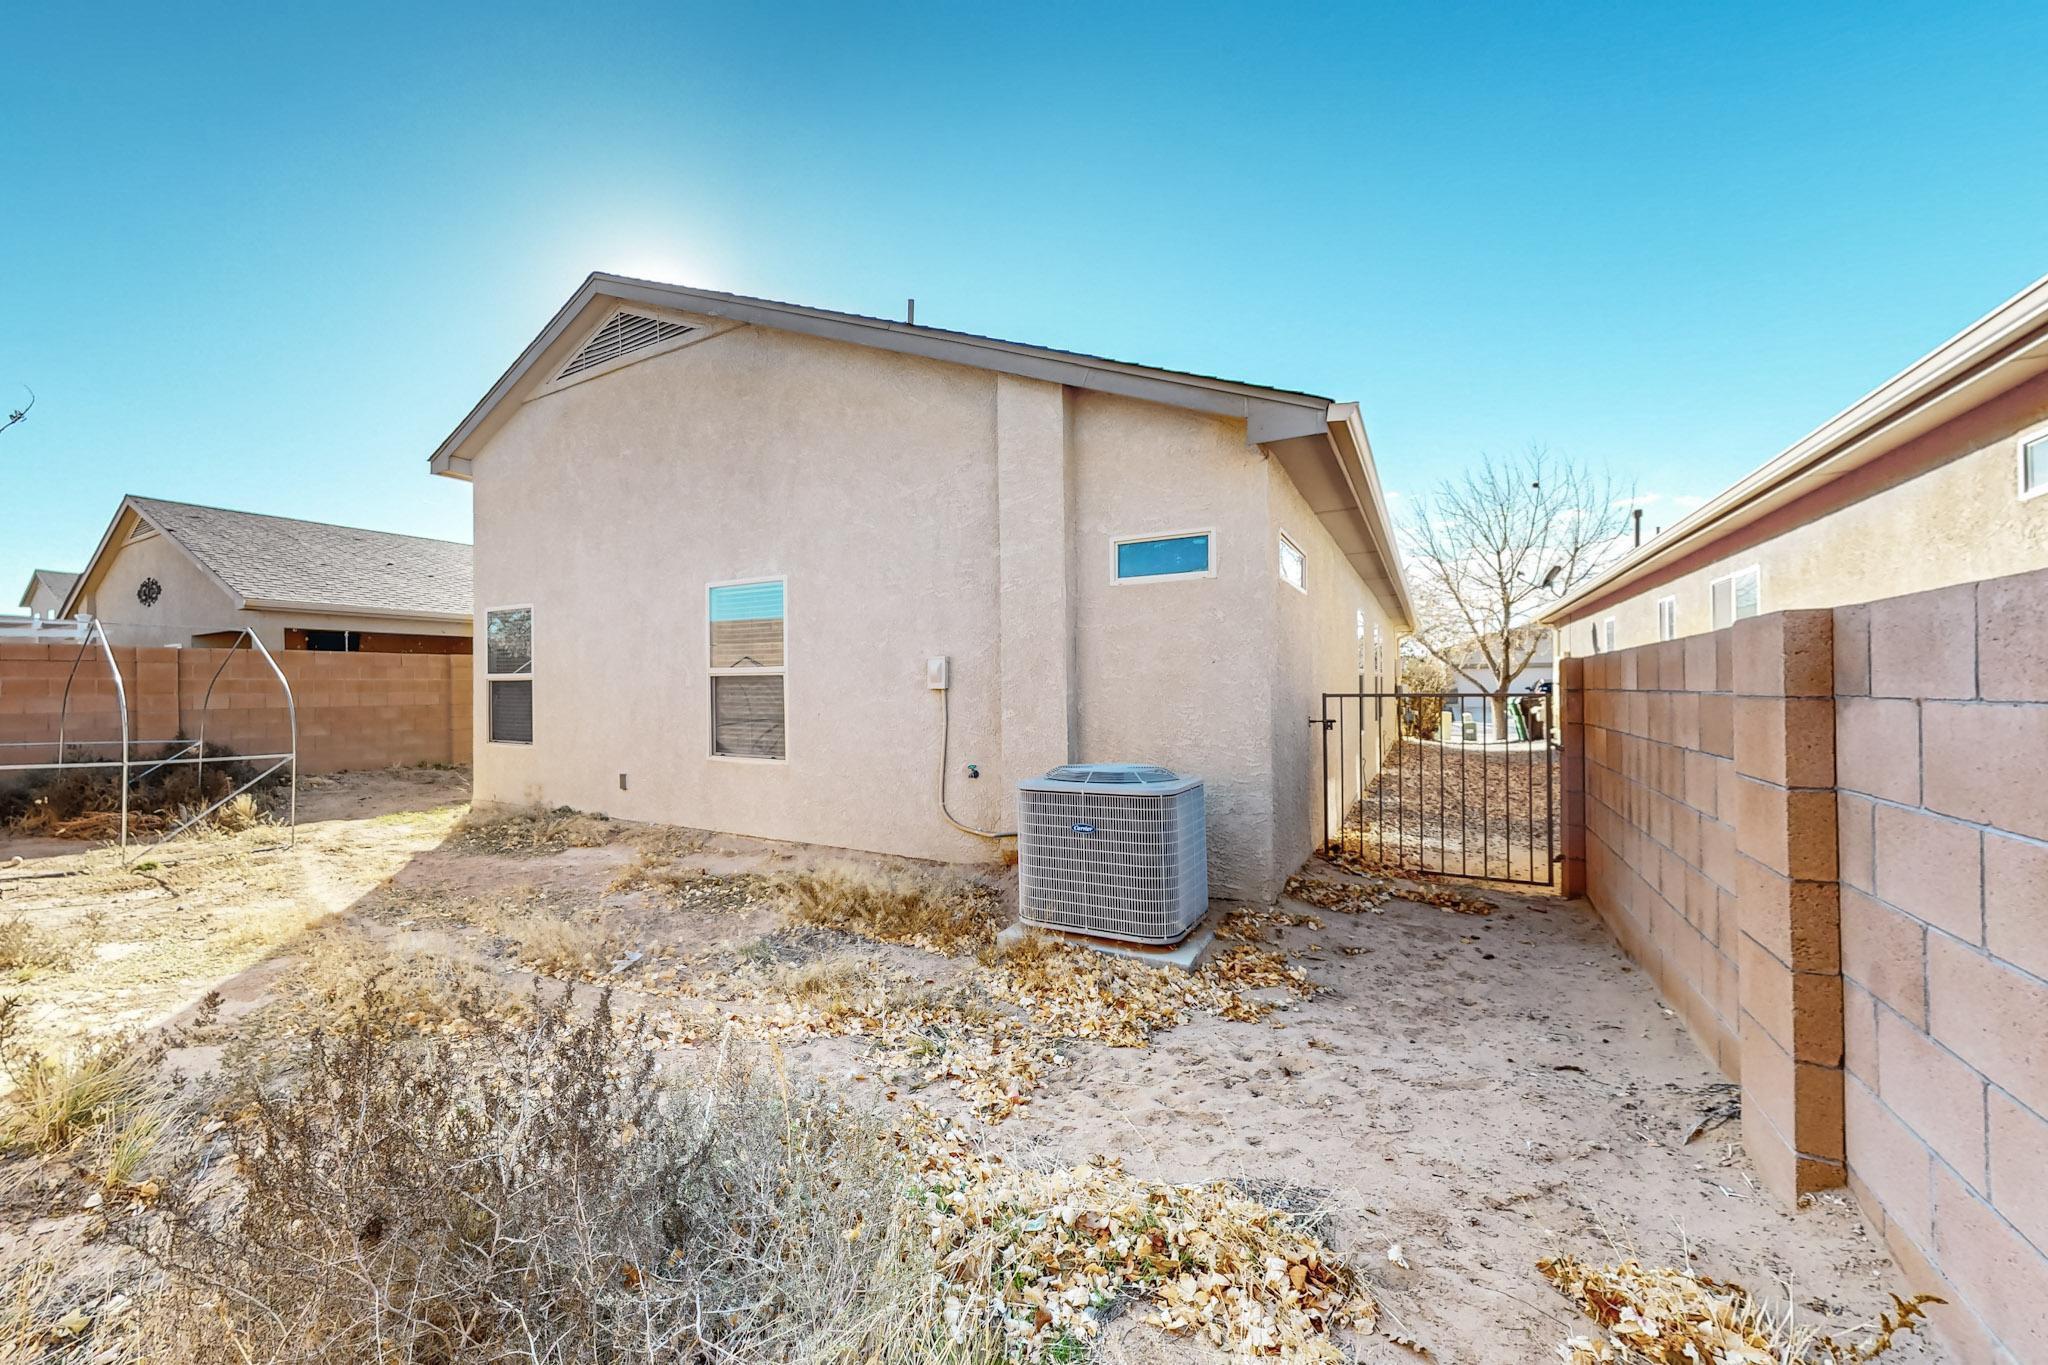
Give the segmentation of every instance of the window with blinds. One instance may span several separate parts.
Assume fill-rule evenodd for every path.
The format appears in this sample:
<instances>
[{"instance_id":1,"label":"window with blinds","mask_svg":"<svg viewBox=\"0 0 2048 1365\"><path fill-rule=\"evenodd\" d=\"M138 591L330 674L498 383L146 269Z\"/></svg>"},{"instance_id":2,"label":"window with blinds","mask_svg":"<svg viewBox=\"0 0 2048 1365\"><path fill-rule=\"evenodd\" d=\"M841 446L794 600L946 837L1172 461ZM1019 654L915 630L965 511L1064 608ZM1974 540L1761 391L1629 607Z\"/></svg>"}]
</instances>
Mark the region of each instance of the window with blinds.
<instances>
[{"instance_id":1,"label":"window with blinds","mask_svg":"<svg viewBox=\"0 0 2048 1365\"><path fill-rule=\"evenodd\" d=\"M711 586L708 601L712 752L715 756L769 760L786 759L785 729L786 635L786 583L781 579Z\"/></svg>"},{"instance_id":2,"label":"window with blinds","mask_svg":"<svg viewBox=\"0 0 2048 1365\"><path fill-rule=\"evenodd\" d=\"M487 610L484 653L486 666L489 740L496 743L530 744L533 740L532 678L533 670L532 607L513 607Z\"/></svg>"}]
</instances>

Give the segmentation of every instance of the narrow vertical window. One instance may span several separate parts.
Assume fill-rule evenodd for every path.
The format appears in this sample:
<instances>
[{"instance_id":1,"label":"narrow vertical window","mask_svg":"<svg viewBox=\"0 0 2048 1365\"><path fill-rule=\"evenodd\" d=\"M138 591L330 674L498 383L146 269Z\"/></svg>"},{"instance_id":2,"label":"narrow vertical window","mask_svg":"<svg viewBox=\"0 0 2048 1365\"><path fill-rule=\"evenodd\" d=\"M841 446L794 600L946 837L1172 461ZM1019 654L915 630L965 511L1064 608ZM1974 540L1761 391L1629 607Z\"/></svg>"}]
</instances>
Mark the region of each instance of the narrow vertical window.
<instances>
[{"instance_id":1,"label":"narrow vertical window","mask_svg":"<svg viewBox=\"0 0 2048 1365\"><path fill-rule=\"evenodd\" d=\"M533 639L531 606L493 609L486 612L485 653L488 706L489 741L494 743L527 744L533 743Z\"/></svg>"},{"instance_id":2,"label":"narrow vertical window","mask_svg":"<svg viewBox=\"0 0 2048 1365\"><path fill-rule=\"evenodd\" d=\"M1713 629L1720 630L1739 620L1760 615L1760 569L1755 565L1713 581L1710 586Z\"/></svg>"},{"instance_id":3,"label":"narrow vertical window","mask_svg":"<svg viewBox=\"0 0 2048 1365\"><path fill-rule=\"evenodd\" d=\"M1616 620L1613 616L1605 620L1602 628L1603 640L1603 646L1606 651L1611 652L1616 648Z\"/></svg>"},{"instance_id":4,"label":"narrow vertical window","mask_svg":"<svg viewBox=\"0 0 2048 1365\"><path fill-rule=\"evenodd\" d=\"M1304 552L1282 532L1279 537L1278 557L1280 578L1298 590L1306 592L1306 560Z\"/></svg>"},{"instance_id":5,"label":"narrow vertical window","mask_svg":"<svg viewBox=\"0 0 2048 1365\"><path fill-rule=\"evenodd\" d=\"M1659 640L1668 641L1675 639L1677 635L1676 625L1677 603L1675 597L1666 597L1658 601L1658 618Z\"/></svg>"},{"instance_id":6,"label":"narrow vertical window","mask_svg":"<svg viewBox=\"0 0 2048 1365\"><path fill-rule=\"evenodd\" d=\"M714 756L774 760L786 759L785 728L786 630L784 581L776 579L711 586L708 598L712 749Z\"/></svg>"}]
</instances>

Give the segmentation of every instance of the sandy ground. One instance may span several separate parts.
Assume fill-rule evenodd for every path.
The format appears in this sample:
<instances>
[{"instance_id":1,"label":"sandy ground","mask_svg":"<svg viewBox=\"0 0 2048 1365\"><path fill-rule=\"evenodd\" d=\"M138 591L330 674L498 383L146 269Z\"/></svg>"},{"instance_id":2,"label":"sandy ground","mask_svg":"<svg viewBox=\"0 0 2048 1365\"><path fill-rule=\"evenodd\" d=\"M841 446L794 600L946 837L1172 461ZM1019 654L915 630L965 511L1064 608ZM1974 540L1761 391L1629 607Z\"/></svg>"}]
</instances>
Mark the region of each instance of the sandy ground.
<instances>
[{"instance_id":1,"label":"sandy ground","mask_svg":"<svg viewBox=\"0 0 2048 1365\"><path fill-rule=\"evenodd\" d=\"M1276 942L1319 988L1254 1024L1199 1014L1140 1049L1077 1043L1017 1116L977 1131L988 1145L1044 1165L1119 1154L1134 1175L1173 1181L1241 1180L1271 1202L1325 1213L1331 1245L1361 1269L1389 1321L1446 1363L1546 1361L1562 1338L1591 1330L1532 1268L1541 1254L1639 1255L1783 1293L1819 1326L1853 1333L1903 1284L1844 1196L1784 1212L1756 1186L1734 1123L1686 1138L1725 1093L1686 1033L1581 904L1497 894L1498 912L1484 917L1396 899L1375 914L1312 911L1320 925L1279 929ZM65 933L97 910L99 946L89 966L17 982L49 1036L173 1018L215 987L227 997L220 1024L178 1059L204 1068L236 1030L255 1031L309 1003L309 974L368 958L456 966L522 988L532 979L516 961L522 925L603 921L623 1004L672 1014L682 1039L738 1006L692 978L842 955L942 987L972 964L818 931L794 934L735 877L784 869L822 854L720 835L657 839L660 866L712 874L665 890L613 890L651 845L643 838L555 850L489 852L451 836L463 774L405 772L350 776L306 792L298 849L267 851L256 834L166 851L154 872L113 874L106 853L42 855L0 872L0 910ZM879 1104L910 1088L905 1072L861 1038L790 1036L790 1059ZM47 1192L0 1208L0 1271L48 1256L83 1225L50 1206ZM1102 1360L1197 1361L1216 1358L1199 1346L1162 1336L1128 1314L1110 1329ZM1352 1343L1359 1361L1414 1361L1416 1355L1380 1335ZM1907 1339L1886 1360L1945 1361L1937 1347ZM7 881L24 872L65 870L99 861L90 875ZM943 1085L917 1097L947 1104Z\"/></svg>"}]
</instances>

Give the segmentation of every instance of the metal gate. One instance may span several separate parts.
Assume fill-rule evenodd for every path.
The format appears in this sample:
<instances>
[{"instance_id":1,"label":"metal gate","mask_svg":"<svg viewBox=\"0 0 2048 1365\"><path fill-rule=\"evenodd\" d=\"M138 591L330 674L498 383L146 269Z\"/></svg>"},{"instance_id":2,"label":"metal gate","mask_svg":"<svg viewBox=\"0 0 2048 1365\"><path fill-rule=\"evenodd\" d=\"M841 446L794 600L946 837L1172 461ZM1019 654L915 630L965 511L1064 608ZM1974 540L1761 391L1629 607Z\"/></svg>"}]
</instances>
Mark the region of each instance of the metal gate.
<instances>
[{"instance_id":1,"label":"metal gate","mask_svg":"<svg viewBox=\"0 0 2048 1365\"><path fill-rule=\"evenodd\" d=\"M1324 692L1321 715L1308 722L1321 733L1323 785L1323 855L1370 870L1452 875L1519 884L1552 885L1561 849L1557 820L1562 765L1558 758L1553 696L1546 692L1510 693L1504 708L1492 694L1477 692Z\"/></svg>"}]
</instances>

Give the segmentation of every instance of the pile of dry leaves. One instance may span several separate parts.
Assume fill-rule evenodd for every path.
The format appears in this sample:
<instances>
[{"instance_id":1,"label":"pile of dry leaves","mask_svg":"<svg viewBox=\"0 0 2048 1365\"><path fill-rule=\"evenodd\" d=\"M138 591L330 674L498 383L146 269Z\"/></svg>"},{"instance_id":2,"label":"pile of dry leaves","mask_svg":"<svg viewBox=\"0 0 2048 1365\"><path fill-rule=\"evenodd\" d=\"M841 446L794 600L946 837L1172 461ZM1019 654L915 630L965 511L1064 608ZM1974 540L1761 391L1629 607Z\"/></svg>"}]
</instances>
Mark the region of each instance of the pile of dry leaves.
<instances>
[{"instance_id":1,"label":"pile of dry leaves","mask_svg":"<svg viewBox=\"0 0 2048 1365\"><path fill-rule=\"evenodd\" d=\"M1027 1358L1079 1358L1114 1309L1135 1298L1151 1304L1143 1320L1175 1334L1197 1335L1239 1358L1273 1357L1303 1362L1344 1360L1329 1334L1337 1326L1374 1331L1377 1307L1355 1277L1299 1218L1259 1203L1229 1184L1175 1185L1134 1179L1111 1158L1064 1170L1032 1171L977 1150L962 1130L919 1108L900 1140L945 1282L945 1317L958 1337L992 1317L1000 1322L1014 1352Z\"/></svg>"},{"instance_id":2,"label":"pile of dry leaves","mask_svg":"<svg viewBox=\"0 0 2048 1365\"><path fill-rule=\"evenodd\" d=\"M1558 1347L1558 1356L1569 1365L1780 1365L1835 1365L1872 1359L1891 1347L1895 1333L1914 1330L1923 1317L1922 1304L1944 1302L1928 1294L1893 1300L1893 1310L1880 1315L1875 1335L1853 1344L1792 1323L1789 1311L1775 1314L1740 1285L1669 1268L1649 1269L1632 1259L1610 1266L1590 1266L1570 1256L1539 1259L1538 1270L1608 1334L1604 1338L1572 1337Z\"/></svg>"}]
</instances>

